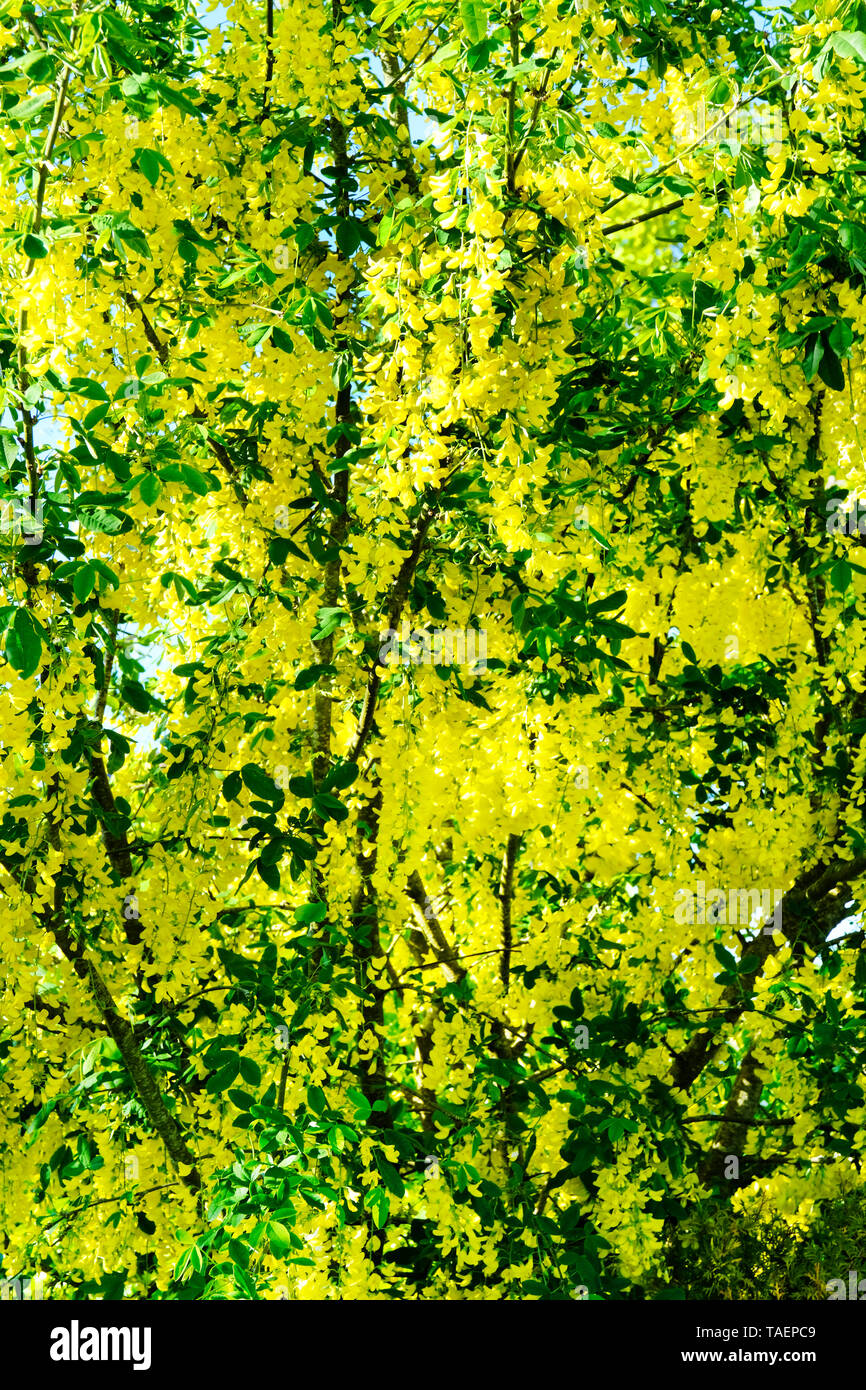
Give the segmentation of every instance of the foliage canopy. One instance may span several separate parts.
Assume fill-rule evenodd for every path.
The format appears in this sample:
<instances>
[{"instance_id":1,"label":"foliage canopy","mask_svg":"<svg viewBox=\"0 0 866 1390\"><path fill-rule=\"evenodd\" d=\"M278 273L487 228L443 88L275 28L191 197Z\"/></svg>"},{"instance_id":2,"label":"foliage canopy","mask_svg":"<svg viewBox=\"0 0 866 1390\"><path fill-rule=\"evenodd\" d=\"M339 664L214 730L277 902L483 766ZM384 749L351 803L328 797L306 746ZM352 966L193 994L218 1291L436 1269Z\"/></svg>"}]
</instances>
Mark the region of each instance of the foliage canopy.
<instances>
[{"instance_id":1,"label":"foliage canopy","mask_svg":"<svg viewBox=\"0 0 866 1390\"><path fill-rule=\"evenodd\" d=\"M784 9L643 0L459 0L237 0L210 30L188 1L52 4L0 2L2 591L0 1140L4 1277L45 1272L48 1297L534 1298L683 1296L689 1281L668 1257L671 1232L707 1208L806 1221L816 1201L856 1189L863 1144L866 968L858 922L866 883L864 577L856 498L866 497L862 444L866 254L866 6L833 1Z\"/></svg>"}]
</instances>

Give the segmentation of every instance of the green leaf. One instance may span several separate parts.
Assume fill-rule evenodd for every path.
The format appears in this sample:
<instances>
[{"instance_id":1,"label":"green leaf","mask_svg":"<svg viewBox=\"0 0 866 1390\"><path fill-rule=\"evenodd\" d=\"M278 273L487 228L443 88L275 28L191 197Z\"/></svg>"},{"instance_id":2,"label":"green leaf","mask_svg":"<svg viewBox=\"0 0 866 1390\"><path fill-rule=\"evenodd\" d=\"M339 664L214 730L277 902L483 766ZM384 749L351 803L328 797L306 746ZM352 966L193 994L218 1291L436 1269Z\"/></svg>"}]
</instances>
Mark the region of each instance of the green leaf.
<instances>
[{"instance_id":1,"label":"green leaf","mask_svg":"<svg viewBox=\"0 0 866 1390\"><path fill-rule=\"evenodd\" d=\"M832 587L839 592L842 592L850 586L853 571L851 566L847 560L840 559L834 563L829 572L829 577Z\"/></svg>"},{"instance_id":2,"label":"green leaf","mask_svg":"<svg viewBox=\"0 0 866 1390\"><path fill-rule=\"evenodd\" d=\"M271 1252L274 1256L278 1256L290 1248L292 1244L290 1232L284 1224L278 1221L268 1221L266 1231L270 1246Z\"/></svg>"},{"instance_id":3,"label":"green leaf","mask_svg":"<svg viewBox=\"0 0 866 1390\"><path fill-rule=\"evenodd\" d=\"M847 320L837 320L827 335L827 342L840 358L848 356L853 342L853 331Z\"/></svg>"},{"instance_id":4,"label":"green leaf","mask_svg":"<svg viewBox=\"0 0 866 1390\"><path fill-rule=\"evenodd\" d=\"M859 31L848 32L844 31L837 31L831 35L827 44L841 57L850 59L858 63L866 65L866 33Z\"/></svg>"},{"instance_id":5,"label":"green leaf","mask_svg":"<svg viewBox=\"0 0 866 1390\"><path fill-rule=\"evenodd\" d=\"M347 808L332 794L324 791L315 795L312 802L314 810L320 815L323 820L332 819L339 821L346 819L348 812Z\"/></svg>"},{"instance_id":6,"label":"green leaf","mask_svg":"<svg viewBox=\"0 0 866 1390\"><path fill-rule=\"evenodd\" d=\"M153 86L153 82L149 73L129 73L121 83L121 92L125 95L140 100Z\"/></svg>"},{"instance_id":7,"label":"green leaf","mask_svg":"<svg viewBox=\"0 0 866 1390\"><path fill-rule=\"evenodd\" d=\"M124 515L98 507L86 507L79 512L79 523L83 529L109 535L113 535L130 530L132 524L129 518Z\"/></svg>"},{"instance_id":8,"label":"green leaf","mask_svg":"<svg viewBox=\"0 0 866 1390\"><path fill-rule=\"evenodd\" d=\"M315 1114L321 1116L327 1108L327 1100L324 1091L319 1086L309 1086L306 1093L308 1106Z\"/></svg>"},{"instance_id":9,"label":"green leaf","mask_svg":"<svg viewBox=\"0 0 866 1390\"><path fill-rule=\"evenodd\" d=\"M86 378L72 378L69 383L69 389L76 394L90 400L110 403L111 398L102 384L96 381Z\"/></svg>"},{"instance_id":10,"label":"green leaf","mask_svg":"<svg viewBox=\"0 0 866 1390\"><path fill-rule=\"evenodd\" d=\"M463 27L470 45L476 45L486 38L488 21L486 6L479 0L461 0L460 7L460 13Z\"/></svg>"},{"instance_id":11,"label":"green leaf","mask_svg":"<svg viewBox=\"0 0 866 1390\"><path fill-rule=\"evenodd\" d=\"M237 1077L240 1066L240 1059L236 1054L232 1054L229 1060L210 1077L206 1084L206 1089L209 1094L217 1094L228 1089Z\"/></svg>"},{"instance_id":12,"label":"green leaf","mask_svg":"<svg viewBox=\"0 0 866 1390\"><path fill-rule=\"evenodd\" d=\"M845 220L841 223L839 229L839 240L843 249L860 253L866 252L866 228L857 223Z\"/></svg>"},{"instance_id":13,"label":"green leaf","mask_svg":"<svg viewBox=\"0 0 866 1390\"><path fill-rule=\"evenodd\" d=\"M389 1212L389 1198L387 1192L382 1188L377 1187L368 1191L365 1195L364 1202L364 1207L372 1213L375 1225L380 1229L387 1220Z\"/></svg>"},{"instance_id":14,"label":"green leaf","mask_svg":"<svg viewBox=\"0 0 866 1390\"><path fill-rule=\"evenodd\" d=\"M695 191L693 184L683 178L673 175L663 177L662 183L664 187L680 196L689 197L693 195Z\"/></svg>"},{"instance_id":15,"label":"green leaf","mask_svg":"<svg viewBox=\"0 0 866 1390\"><path fill-rule=\"evenodd\" d=\"M333 633L347 615L339 608L323 607L317 610L317 617L318 627L312 634L311 641L322 641Z\"/></svg>"},{"instance_id":16,"label":"green leaf","mask_svg":"<svg viewBox=\"0 0 866 1390\"><path fill-rule=\"evenodd\" d=\"M823 355L818 370L819 377L830 389L841 391L845 389L845 374L838 356L830 345L827 337L824 334L824 346Z\"/></svg>"},{"instance_id":17,"label":"green leaf","mask_svg":"<svg viewBox=\"0 0 866 1390\"><path fill-rule=\"evenodd\" d=\"M604 612L621 608L626 602L629 594L624 590L620 590L602 599L590 604L588 611L591 616Z\"/></svg>"},{"instance_id":18,"label":"green leaf","mask_svg":"<svg viewBox=\"0 0 866 1390\"><path fill-rule=\"evenodd\" d=\"M255 264L247 261L231 271L219 281L217 288L226 288L244 278L249 278L255 269Z\"/></svg>"},{"instance_id":19,"label":"green leaf","mask_svg":"<svg viewBox=\"0 0 866 1390\"><path fill-rule=\"evenodd\" d=\"M306 862L310 862L316 858L317 852L315 847L307 841L303 840L296 836L290 835L287 837L289 845L294 855Z\"/></svg>"},{"instance_id":20,"label":"green leaf","mask_svg":"<svg viewBox=\"0 0 866 1390\"><path fill-rule=\"evenodd\" d=\"M249 346L257 346L271 335L273 328L273 324L262 324L256 323L248 327L246 326L240 331L240 335Z\"/></svg>"},{"instance_id":21,"label":"green leaf","mask_svg":"<svg viewBox=\"0 0 866 1390\"><path fill-rule=\"evenodd\" d=\"M96 569L91 563L85 563L78 570L73 577L72 583L73 591L77 600L81 603L85 602L92 592L96 581Z\"/></svg>"},{"instance_id":22,"label":"green leaf","mask_svg":"<svg viewBox=\"0 0 866 1390\"><path fill-rule=\"evenodd\" d=\"M269 557L272 563L282 567L287 557L290 553L305 562L309 562L309 557L288 537L274 537L269 544Z\"/></svg>"},{"instance_id":23,"label":"green leaf","mask_svg":"<svg viewBox=\"0 0 866 1390\"><path fill-rule=\"evenodd\" d=\"M351 1086L347 1092L348 1098L352 1101L355 1108L355 1114L354 1118L363 1124L372 1112L372 1108L370 1103L360 1090Z\"/></svg>"},{"instance_id":24,"label":"green leaf","mask_svg":"<svg viewBox=\"0 0 866 1390\"><path fill-rule=\"evenodd\" d=\"M91 562L97 574L97 589L100 593L105 592L106 588L113 589L118 589L120 581L116 573L103 561L95 558Z\"/></svg>"},{"instance_id":25,"label":"green leaf","mask_svg":"<svg viewBox=\"0 0 866 1390\"><path fill-rule=\"evenodd\" d=\"M258 1086L261 1082L261 1072L259 1066L251 1059L247 1057L241 1057L240 1064L240 1071L242 1079L249 1085L254 1086Z\"/></svg>"},{"instance_id":26,"label":"green leaf","mask_svg":"<svg viewBox=\"0 0 866 1390\"><path fill-rule=\"evenodd\" d=\"M806 381L811 382L814 378L820 366L824 351L824 343L822 334L815 334L806 339L804 366Z\"/></svg>"},{"instance_id":27,"label":"green leaf","mask_svg":"<svg viewBox=\"0 0 866 1390\"><path fill-rule=\"evenodd\" d=\"M288 353L294 352L294 344L290 334L275 324L272 329L271 340L272 344L279 349Z\"/></svg>"},{"instance_id":28,"label":"green leaf","mask_svg":"<svg viewBox=\"0 0 866 1390\"><path fill-rule=\"evenodd\" d=\"M295 921L299 924L304 924L323 921L327 915L327 906L322 901L303 905L295 911Z\"/></svg>"},{"instance_id":29,"label":"green leaf","mask_svg":"<svg viewBox=\"0 0 866 1390\"><path fill-rule=\"evenodd\" d=\"M29 233L24 238L22 243L24 252L30 259L35 260L42 259L46 257L48 253L48 249L44 241L39 236Z\"/></svg>"},{"instance_id":30,"label":"green leaf","mask_svg":"<svg viewBox=\"0 0 866 1390\"><path fill-rule=\"evenodd\" d=\"M54 100L54 95L51 91L36 96L21 99L14 107L4 113L6 119L10 119L14 121L22 121L27 120L41 110L49 103Z\"/></svg>"},{"instance_id":31,"label":"green leaf","mask_svg":"<svg viewBox=\"0 0 866 1390\"><path fill-rule=\"evenodd\" d=\"M166 103L175 107L182 112L204 121L205 115L182 90L174 87L163 81L158 81L154 79L153 84L165 104Z\"/></svg>"},{"instance_id":32,"label":"green leaf","mask_svg":"<svg viewBox=\"0 0 866 1390\"><path fill-rule=\"evenodd\" d=\"M139 490L141 498L148 506L153 505L159 497L162 491L162 483L155 473L148 473L143 476L139 482Z\"/></svg>"},{"instance_id":33,"label":"green leaf","mask_svg":"<svg viewBox=\"0 0 866 1390\"><path fill-rule=\"evenodd\" d=\"M106 416L110 408L109 404L103 402L93 407L84 417L83 423L85 430L90 430L103 420Z\"/></svg>"},{"instance_id":34,"label":"green leaf","mask_svg":"<svg viewBox=\"0 0 866 1390\"><path fill-rule=\"evenodd\" d=\"M51 81L56 69L56 60L53 55L39 49L28 52L14 59L3 69L3 73L17 74L24 72L32 85L41 85Z\"/></svg>"},{"instance_id":35,"label":"green leaf","mask_svg":"<svg viewBox=\"0 0 866 1390\"><path fill-rule=\"evenodd\" d=\"M755 955L750 954L745 957L745 959L741 960L738 966L738 973L742 975L756 972L760 968L761 964L759 958Z\"/></svg>"},{"instance_id":36,"label":"green leaf","mask_svg":"<svg viewBox=\"0 0 866 1390\"><path fill-rule=\"evenodd\" d=\"M351 256L358 249L361 239L361 235L356 221L352 219L342 219L336 224L335 236L337 247L345 257Z\"/></svg>"},{"instance_id":37,"label":"green leaf","mask_svg":"<svg viewBox=\"0 0 866 1390\"><path fill-rule=\"evenodd\" d=\"M226 801L235 801L241 789L242 783L241 773L234 771L225 776L222 786L222 795Z\"/></svg>"},{"instance_id":38,"label":"green leaf","mask_svg":"<svg viewBox=\"0 0 866 1390\"><path fill-rule=\"evenodd\" d=\"M256 870L261 878L270 889L275 892L279 890L281 886L281 879L279 870L276 864L266 861L260 856L257 860L255 866Z\"/></svg>"},{"instance_id":39,"label":"green leaf","mask_svg":"<svg viewBox=\"0 0 866 1390\"><path fill-rule=\"evenodd\" d=\"M735 957L725 948L718 943L713 943L713 949L717 959L727 971L736 971L737 965Z\"/></svg>"},{"instance_id":40,"label":"green leaf","mask_svg":"<svg viewBox=\"0 0 866 1390\"><path fill-rule=\"evenodd\" d=\"M315 782L310 774L306 774L300 777L291 777L289 783L289 788L293 795L304 798L311 798L315 793Z\"/></svg>"},{"instance_id":41,"label":"green leaf","mask_svg":"<svg viewBox=\"0 0 866 1390\"><path fill-rule=\"evenodd\" d=\"M255 1103L254 1097L240 1089L229 1089L228 1094L229 1098L232 1102L239 1110L248 1112Z\"/></svg>"},{"instance_id":42,"label":"green leaf","mask_svg":"<svg viewBox=\"0 0 866 1390\"><path fill-rule=\"evenodd\" d=\"M284 799L282 791L278 788L271 777L255 764L246 763L241 770L241 776L246 787L257 797L270 802L282 802Z\"/></svg>"},{"instance_id":43,"label":"green leaf","mask_svg":"<svg viewBox=\"0 0 866 1390\"><path fill-rule=\"evenodd\" d=\"M498 40L494 39L485 39L469 48L466 54L466 64L470 71L475 72L484 68L488 63L492 54L498 46Z\"/></svg>"},{"instance_id":44,"label":"green leaf","mask_svg":"<svg viewBox=\"0 0 866 1390\"><path fill-rule=\"evenodd\" d=\"M299 672L294 681L294 690L301 691L309 689L316 685L325 675L333 675L337 670L332 664L311 666Z\"/></svg>"},{"instance_id":45,"label":"green leaf","mask_svg":"<svg viewBox=\"0 0 866 1390\"><path fill-rule=\"evenodd\" d=\"M145 258L151 259L148 242L142 230L130 222L117 222L112 229L112 236L114 240L129 246Z\"/></svg>"},{"instance_id":46,"label":"green leaf","mask_svg":"<svg viewBox=\"0 0 866 1390\"><path fill-rule=\"evenodd\" d=\"M810 232L801 236L793 253L789 260L788 267L789 275L796 271L804 268L811 260L813 255L821 245L822 238L820 232Z\"/></svg>"},{"instance_id":47,"label":"green leaf","mask_svg":"<svg viewBox=\"0 0 866 1390\"><path fill-rule=\"evenodd\" d=\"M161 161L159 156L154 150L144 148L137 150L134 161L142 175L146 178L151 187L155 187L158 181L161 169Z\"/></svg>"},{"instance_id":48,"label":"green leaf","mask_svg":"<svg viewBox=\"0 0 866 1390\"><path fill-rule=\"evenodd\" d=\"M387 1190L399 1198L405 1196L405 1186L396 1168L381 1156L377 1156L376 1163Z\"/></svg>"},{"instance_id":49,"label":"green leaf","mask_svg":"<svg viewBox=\"0 0 866 1390\"><path fill-rule=\"evenodd\" d=\"M411 5L414 0L381 0L372 13L371 17L374 23L379 25L385 30L389 29L393 24Z\"/></svg>"},{"instance_id":50,"label":"green leaf","mask_svg":"<svg viewBox=\"0 0 866 1390\"><path fill-rule=\"evenodd\" d=\"M338 764L330 770L325 779L324 784L325 789L337 788L339 790L344 790L351 786L359 774L359 768L357 764L350 762Z\"/></svg>"},{"instance_id":51,"label":"green leaf","mask_svg":"<svg viewBox=\"0 0 866 1390\"><path fill-rule=\"evenodd\" d=\"M281 837L277 836L267 841L261 853L260 858L261 862L266 865L278 865L284 853L284 845ZM263 808L263 803L254 801L253 806L257 809Z\"/></svg>"},{"instance_id":52,"label":"green leaf","mask_svg":"<svg viewBox=\"0 0 866 1390\"><path fill-rule=\"evenodd\" d=\"M208 494L210 490L207 478L202 472L188 464L184 463L180 465L183 481L189 489L197 495L204 496Z\"/></svg>"},{"instance_id":53,"label":"green leaf","mask_svg":"<svg viewBox=\"0 0 866 1390\"><path fill-rule=\"evenodd\" d=\"M152 701L148 693L138 681L126 680L122 683L120 692L122 700L139 713L146 714L150 712Z\"/></svg>"},{"instance_id":54,"label":"green leaf","mask_svg":"<svg viewBox=\"0 0 866 1390\"><path fill-rule=\"evenodd\" d=\"M38 668L42 654L42 638L41 633L33 617L26 608L17 608L7 630L5 649L7 658L11 666L25 679L30 677Z\"/></svg>"},{"instance_id":55,"label":"green leaf","mask_svg":"<svg viewBox=\"0 0 866 1390\"><path fill-rule=\"evenodd\" d=\"M234 1264L232 1272L236 1285L245 1299L255 1301L257 1297L255 1286L247 1274L238 1264Z\"/></svg>"}]
</instances>

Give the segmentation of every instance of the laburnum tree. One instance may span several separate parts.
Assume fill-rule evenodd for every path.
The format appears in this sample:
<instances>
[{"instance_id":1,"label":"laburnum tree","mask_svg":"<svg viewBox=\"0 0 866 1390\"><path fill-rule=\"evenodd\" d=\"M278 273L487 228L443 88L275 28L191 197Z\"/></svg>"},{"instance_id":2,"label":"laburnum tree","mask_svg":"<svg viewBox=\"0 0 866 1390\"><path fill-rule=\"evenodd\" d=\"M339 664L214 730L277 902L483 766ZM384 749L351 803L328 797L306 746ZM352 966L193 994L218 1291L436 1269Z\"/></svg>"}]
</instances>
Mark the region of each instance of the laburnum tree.
<instances>
[{"instance_id":1,"label":"laburnum tree","mask_svg":"<svg viewBox=\"0 0 866 1390\"><path fill-rule=\"evenodd\" d=\"M42 1279L45 1298L645 1298L689 1296L670 1270L670 1239L700 1213L768 1210L803 1225L822 1199L857 1189L866 1134L863 909L866 640L859 498L865 498L866 6L832 0L775 7L679 0L240 0L208 17L185 0L3 0L0 6L2 727L0 1106L2 1278Z\"/></svg>"}]
</instances>

